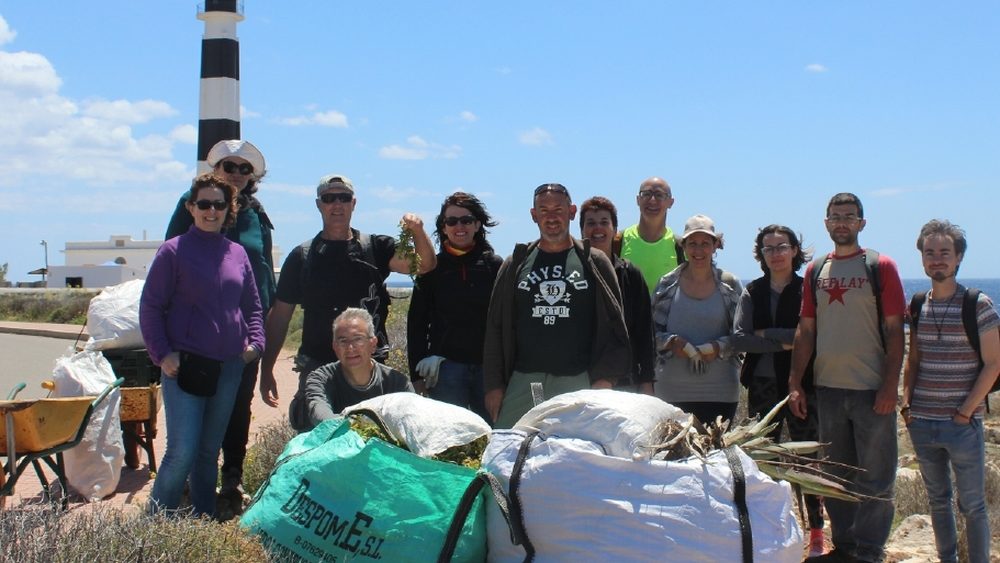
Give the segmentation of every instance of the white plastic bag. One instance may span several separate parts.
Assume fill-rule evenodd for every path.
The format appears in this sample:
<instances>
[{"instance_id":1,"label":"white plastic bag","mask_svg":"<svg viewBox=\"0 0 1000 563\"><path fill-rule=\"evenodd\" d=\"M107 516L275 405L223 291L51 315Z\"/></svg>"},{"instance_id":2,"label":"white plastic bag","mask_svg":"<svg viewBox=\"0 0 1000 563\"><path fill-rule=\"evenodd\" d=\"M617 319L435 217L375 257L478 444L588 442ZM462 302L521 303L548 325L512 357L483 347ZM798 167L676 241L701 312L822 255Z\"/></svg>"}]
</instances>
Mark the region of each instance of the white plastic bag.
<instances>
[{"instance_id":1,"label":"white plastic bag","mask_svg":"<svg viewBox=\"0 0 1000 563\"><path fill-rule=\"evenodd\" d=\"M89 350L102 350L144 348L144 343L139 325L139 304L145 280L132 280L113 286L107 287L90 301L87 316L87 328L90 338L84 347Z\"/></svg>"},{"instance_id":2,"label":"white plastic bag","mask_svg":"<svg viewBox=\"0 0 1000 563\"><path fill-rule=\"evenodd\" d=\"M398 392L371 398L343 410L343 414L347 415L360 409L367 409L376 413L393 436L405 443L409 451L421 457L429 458L452 447L464 445L490 433L491 427L481 417L465 408L428 398L410 392Z\"/></svg>"},{"instance_id":3,"label":"white plastic bag","mask_svg":"<svg viewBox=\"0 0 1000 563\"><path fill-rule=\"evenodd\" d=\"M120 392L116 388L95 408L81 443L63 453L68 485L89 501L96 501L113 493L118 485L125 454L120 425ZM97 395L116 379L111 366L100 351L84 351L58 359L53 374L55 386L53 396L65 397Z\"/></svg>"},{"instance_id":4,"label":"white plastic bag","mask_svg":"<svg viewBox=\"0 0 1000 563\"><path fill-rule=\"evenodd\" d=\"M534 550L534 562L563 561L738 561L742 559L742 537L734 492L733 471L723 451L713 452L704 462L695 458L679 461L650 460L647 447L652 431L660 422L687 420L683 411L654 397L604 390L586 390L557 396L533 408L510 430L495 431L483 456L482 467L498 478L509 495L511 509L522 517L524 531ZM754 461L737 448L734 453L745 477L745 498L750 522L754 561L797 562L802 558L803 533L792 511L793 497L789 483L776 482L759 471ZM512 543L507 523L495 505L487 506L489 562L524 561L525 549ZM519 479L511 479L516 466Z\"/></svg>"}]
</instances>

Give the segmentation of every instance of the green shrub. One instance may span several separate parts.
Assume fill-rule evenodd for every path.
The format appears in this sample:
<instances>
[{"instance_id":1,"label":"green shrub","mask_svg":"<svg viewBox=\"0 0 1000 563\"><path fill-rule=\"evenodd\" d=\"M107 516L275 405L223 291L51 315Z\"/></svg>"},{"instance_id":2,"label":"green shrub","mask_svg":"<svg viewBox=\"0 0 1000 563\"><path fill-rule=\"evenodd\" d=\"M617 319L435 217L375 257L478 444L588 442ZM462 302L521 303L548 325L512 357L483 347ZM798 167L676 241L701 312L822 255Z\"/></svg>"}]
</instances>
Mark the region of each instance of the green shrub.
<instances>
[{"instance_id":1,"label":"green shrub","mask_svg":"<svg viewBox=\"0 0 1000 563\"><path fill-rule=\"evenodd\" d=\"M248 448L243 468L243 485L245 493L253 497L265 481L274 467L276 460L287 444L297 433L290 425L287 418L283 417L280 421L262 426L254 438L254 443Z\"/></svg>"},{"instance_id":2,"label":"green shrub","mask_svg":"<svg viewBox=\"0 0 1000 563\"><path fill-rule=\"evenodd\" d=\"M61 323L84 325L90 301L100 291L92 289L67 289L24 292L5 292L0 295L0 319L12 321Z\"/></svg>"}]
</instances>

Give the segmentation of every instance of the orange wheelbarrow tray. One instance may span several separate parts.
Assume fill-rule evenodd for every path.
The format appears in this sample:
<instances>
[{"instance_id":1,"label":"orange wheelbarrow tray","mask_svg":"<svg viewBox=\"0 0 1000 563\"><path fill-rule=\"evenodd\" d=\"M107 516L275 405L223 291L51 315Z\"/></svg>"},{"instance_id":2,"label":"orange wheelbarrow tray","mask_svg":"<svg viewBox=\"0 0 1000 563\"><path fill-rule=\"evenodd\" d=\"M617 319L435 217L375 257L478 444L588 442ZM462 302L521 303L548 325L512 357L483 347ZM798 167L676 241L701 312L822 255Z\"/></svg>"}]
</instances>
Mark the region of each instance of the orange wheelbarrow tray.
<instances>
[{"instance_id":1,"label":"orange wheelbarrow tray","mask_svg":"<svg viewBox=\"0 0 1000 563\"><path fill-rule=\"evenodd\" d=\"M16 395L26 386L22 383L15 387L8 396L8 400L0 402L0 455L6 456L7 460L0 475L0 507L7 496L11 496L17 481L29 465L33 466L42 484L45 496L50 497L50 485L41 467L41 461L49 466L55 473L62 490L62 508L66 508L68 504L68 492L63 459L63 452L79 444L83 438L94 410L107 396L110 392L122 384L124 378L120 378L110 384L96 397L47 398L26 400L15 400Z\"/></svg>"}]
</instances>

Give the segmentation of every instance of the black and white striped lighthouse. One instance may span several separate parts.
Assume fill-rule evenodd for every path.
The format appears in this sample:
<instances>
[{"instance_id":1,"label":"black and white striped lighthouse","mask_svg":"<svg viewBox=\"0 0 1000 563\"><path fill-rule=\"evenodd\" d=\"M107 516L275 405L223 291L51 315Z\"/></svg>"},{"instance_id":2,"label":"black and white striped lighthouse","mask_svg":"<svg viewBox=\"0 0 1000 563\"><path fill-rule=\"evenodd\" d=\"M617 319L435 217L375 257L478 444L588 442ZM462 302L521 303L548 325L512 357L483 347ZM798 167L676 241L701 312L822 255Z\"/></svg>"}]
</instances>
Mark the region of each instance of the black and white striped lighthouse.
<instances>
[{"instance_id":1,"label":"black and white striped lighthouse","mask_svg":"<svg viewBox=\"0 0 1000 563\"><path fill-rule=\"evenodd\" d=\"M202 43L198 147L197 152L199 174L211 169L205 162L210 149L221 140L240 139L239 44L236 33L236 25L244 19L242 2L237 0L205 0L204 7L200 6L196 17L206 23Z\"/></svg>"}]
</instances>

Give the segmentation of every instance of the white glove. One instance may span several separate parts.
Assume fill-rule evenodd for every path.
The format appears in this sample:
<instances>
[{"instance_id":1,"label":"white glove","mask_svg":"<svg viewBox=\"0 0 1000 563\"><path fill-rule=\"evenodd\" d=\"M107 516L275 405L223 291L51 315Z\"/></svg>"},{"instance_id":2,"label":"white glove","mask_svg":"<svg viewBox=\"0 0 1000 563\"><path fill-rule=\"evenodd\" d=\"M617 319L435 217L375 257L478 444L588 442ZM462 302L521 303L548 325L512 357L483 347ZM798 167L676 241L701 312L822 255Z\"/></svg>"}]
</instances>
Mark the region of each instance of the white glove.
<instances>
[{"instance_id":1,"label":"white glove","mask_svg":"<svg viewBox=\"0 0 1000 563\"><path fill-rule=\"evenodd\" d=\"M421 376L424 380L426 390L432 388L436 385L438 378L440 366L445 359L443 356L431 355L419 361L416 367L417 374Z\"/></svg>"},{"instance_id":2,"label":"white glove","mask_svg":"<svg viewBox=\"0 0 1000 563\"><path fill-rule=\"evenodd\" d=\"M697 375L703 374L705 371L705 363L701 356L701 355L697 348L689 342L685 344L684 349L689 358L689 368L691 372Z\"/></svg>"}]
</instances>

